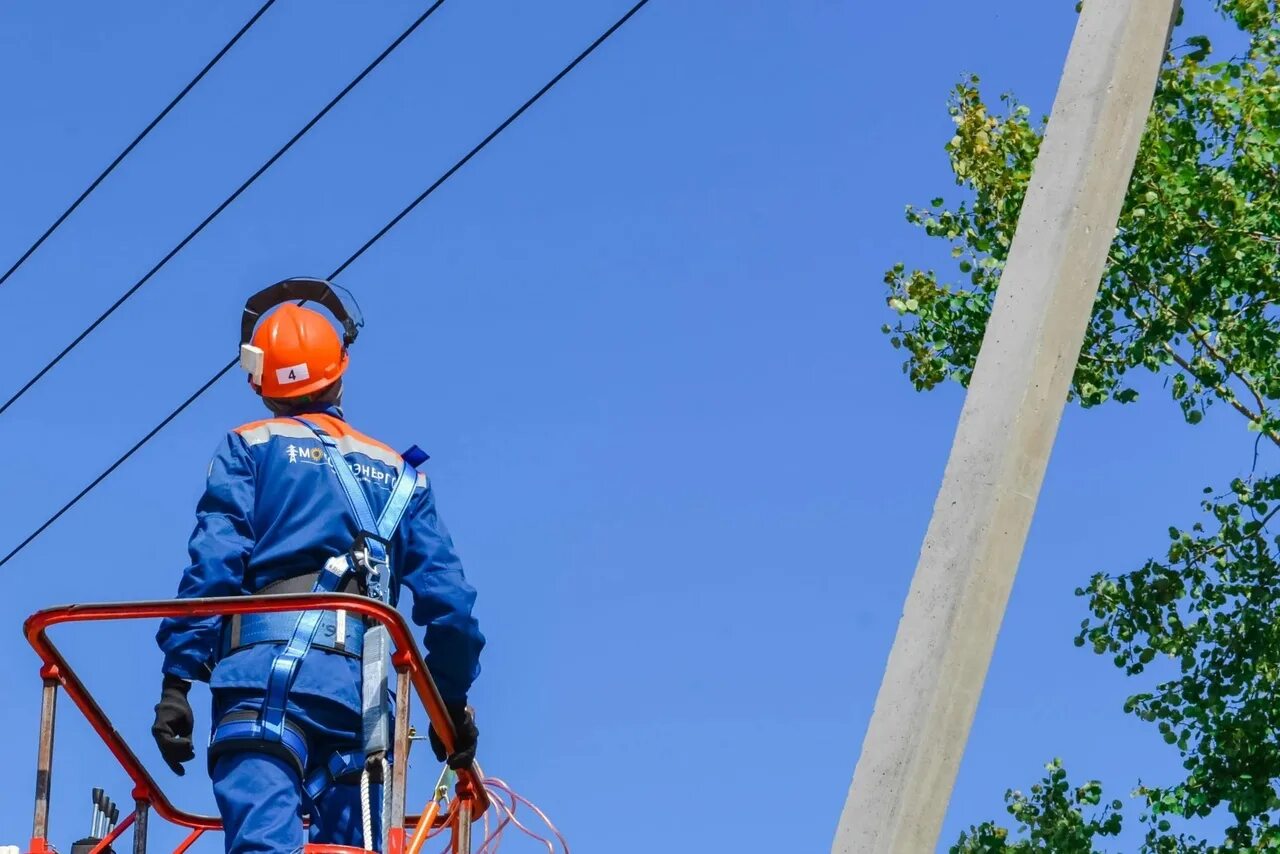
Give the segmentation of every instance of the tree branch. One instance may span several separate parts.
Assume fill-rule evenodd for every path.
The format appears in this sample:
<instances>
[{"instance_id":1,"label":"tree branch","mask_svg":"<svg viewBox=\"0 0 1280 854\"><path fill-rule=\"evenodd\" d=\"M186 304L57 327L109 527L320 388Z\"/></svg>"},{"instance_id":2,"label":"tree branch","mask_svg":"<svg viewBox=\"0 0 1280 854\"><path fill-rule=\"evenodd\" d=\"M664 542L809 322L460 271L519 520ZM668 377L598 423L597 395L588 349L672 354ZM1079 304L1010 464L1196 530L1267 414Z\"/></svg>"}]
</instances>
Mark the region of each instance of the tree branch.
<instances>
[{"instance_id":1,"label":"tree branch","mask_svg":"<svg viewBox=\"0 0 1280 854\"><path fill-rule=\"evenodd\" d=\"M1263 420L1261 415L1250 410L1240 402L1234 393L1220 384L1214 384L1210 386L1238 412L1255 424L1262 424ZM1194 377L1199 378L1193 367L1167 342L1162 342L1161 346L1182 369ZM1265 430L1261 432L1280 448L1280 434L1272 430Z\"/></svg>"},{"instance_id":2,"label":"tree branch","mask_svg":"<svg viewBox=\"0 0 1280 854\"><path fill-rule=\"evenodd\" d=\"M1252 422L1261 426L1264 422L1263 417L1267 410L1263 396L1252 382L1235 368L1227 357L1220 352L1194 324L1188 323L1190 334L1223 369L1229 377L1235 377L1252 395L1258 407L1256 414L1243 405L1233 391L1221 384L1209 384L1219 396ZM1130 278L1152 298L1158 309L1176 321L1178 316L1161 298L1158 292L1146 284L1137 282ZM1162 348L1188 373L1199 381L1204 382L1193 368L1166 340L1161 343ZM1280 434L1273 430L1264 430L1263 434L1280 448Z\"/></svg>"},{"instance_id":3,"label":"tree branch","mask_svg":"<svg viewBox=\"0 0 1280 854\"><path fill-rule=\"evenodd\" d=\"M1199 330L1192 327L1192 333L1199 342L1210 354L1227 372L1229 376L1235 376L1254 397L1259 411L1259 420L1266 409L1266 405L1261 394L1252 383L1231 365L1228 361L1207 339Z\"/></svg>"}]
</instances>

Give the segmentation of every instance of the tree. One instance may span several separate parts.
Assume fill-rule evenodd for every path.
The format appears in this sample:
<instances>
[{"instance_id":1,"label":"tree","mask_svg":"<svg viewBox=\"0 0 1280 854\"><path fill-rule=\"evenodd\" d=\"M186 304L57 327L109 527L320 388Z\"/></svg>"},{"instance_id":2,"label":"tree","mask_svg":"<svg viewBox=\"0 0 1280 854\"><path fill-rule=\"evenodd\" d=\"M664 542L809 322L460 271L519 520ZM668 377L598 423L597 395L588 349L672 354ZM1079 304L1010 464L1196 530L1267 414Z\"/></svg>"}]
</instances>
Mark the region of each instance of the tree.
<instances>
[{"instance_id":1,"label":"tree","mask_svg":"<svg viewBox=\"0 0 1280 854\"><path fill-rule=\"evenodd\" d=\"M1027 838L1011 843L1008 830L991 822L986 822L961 835L959 842L951 850L957 854L992 854L996 852L1030 852L1039 850L1057 852L1089 851L1095 837L1118 835L1121 828L1121 802L1117 800L1100 809L1095 817L1086 819L1083 814L1084 807L1099 807L1102 796L1102 786L1096 781L1091 781L1072 791L1060 759L1046 765L1047 776L1031 787L1030 797L1013 790L1007 792L1005 798L1007 812L1019 823L1019 829Z\"/></svg>"},{"instance_id":2,"label":"tree","mask_svg":"<svg viewBox=\"0 0 1280 854\"><path fill-rule=\"evenodd\" d=\"M1255 440L1280 444L1280 17L1279 0L1208 0L1241 31L1241 52L1220 60L1205 36L1186 37L1168 51L1070 393L1084 407L1137 401L1133 372L1139 368L1163 378L1188 423L1197 424L1210 406L1225 405L1241 418ZM1203 499L1203 519L1187 529L1171 526L1168 552L1129 572L1099 573L1076 593L1087 601L1089 615L1076 639L1135 678L1160 655L1172 660L1178 676L1137 692L1125 704L1125 711L1153 724L1183 760L1186 776L1165 786L1137 788L1140 816L1147 828L1143 852L1218 852L1280 847L1280 739L1280 537L1273 522L1280 505L1280 474L1254 473ZM1045 125L1010 94L989 105L972 75L956 85L948 105L957 130L946 148L963 200L951 206L940 196L924 207L907 207L907 220L949 244L961 278L944 282L935 271L896 265L884 276L896 321L883 329L906 354L903 370L918 390L929 390L948 380L968 384ZM1069 797L1065 774L1056 763L1030 800L1011 792L1008 811L1023 825L1021 842L990 822L970 829L953 852L1091 851L1096 839L1119 831L1120 813L1112 809L1086 820L1083 809L1099 801ZM1194 837L1196 820L1225 809L1232 824L1217 842ZM1181 819L1188 833L1174 833L1170 819Z\"/></svg>"}]
</instances>

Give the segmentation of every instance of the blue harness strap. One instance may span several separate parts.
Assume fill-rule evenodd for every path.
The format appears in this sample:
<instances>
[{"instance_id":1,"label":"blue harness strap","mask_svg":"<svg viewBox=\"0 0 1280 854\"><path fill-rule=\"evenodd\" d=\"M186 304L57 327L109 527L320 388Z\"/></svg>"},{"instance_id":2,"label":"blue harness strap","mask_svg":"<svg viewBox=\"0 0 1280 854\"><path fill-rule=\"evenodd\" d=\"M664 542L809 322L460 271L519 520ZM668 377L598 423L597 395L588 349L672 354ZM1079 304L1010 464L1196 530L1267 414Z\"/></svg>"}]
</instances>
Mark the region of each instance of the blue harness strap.
<instances>
[{"instance_id":1,"label":"blue harness strap","mask_svg":"<svg viewBox=\"0 0 1280 854\"><path fill-rule=\"evenodd\" d=\"M375 536L361 539L368 560L366 584L371 597L383 602L390 600L390 564L386 545L403 519L417 484L418 472L406 459L381 514L375 518L370 503L335 440L321 428L302 418L294 418L313 432L321 443L357 523L358 530ZM302 661L313 644L326 612L318 609L300 612L285 644L272 662L262 707L256 720L240 719L218 723L210 740L211 756L220 747L255 739L288 747L290 753L298 754L304 776L306 763L305 745L294 745L295 733L286 725L285 712L288 695ZM357 568L351 556L332 558L318 577L312 592L335 592ZM317 793L352 761L351 754L335 754L322 770L326 774L315 774L303 780L310 796L314 786ZM366 655L384 653L385 646L375 643L376 651L365 649ZM369 735L366 714L366 741Z\"/></svg>"},{"instance_id":2,"label":"blue harness strap","mask_svg":"<svg viewBox=\"0 0 1280 854\"><path fill-rule=\"evenodd\" d=\"M385 542L390 540L406 512L417 484L418 470L406 460L403 464L390 496L380 515L375 518L371 506L352 469L333 437L321 428L304 418L294 417L295 421L307 427L320 441L356 520L359 532L377 535L377 539L369 539L365 543L370 550L370 557L379 568L386 568L388 559ZM384 602L389 601L389 579L368 579L367 583L372 597Z\"/></svg>"},{"instance_id":3,"label":"blue harness strap","mask_svg":"<svg viewBox=\"0 0 1280 854\"><path fill-rule=\"evenodd\" d=\"M220 751L248 741L258 741L285 745L294 755L302 770L306 764L306 749L304 740L300 748L291 741L302 741L286 724L284 711L289 689L322 621L324 610L310 610L299 613L288 641L272 661L262 707L255 720L223 720L217 724L210 738L210 760ZM349 561L331 559L317 578L312 592L332 592L340 587L352 570Z\"/></svg>"},{"instance_id":4,"label":"blue harness strap","mask_svg":"<svg viewBox=\"0 0 1280 854\"><path fill-rule=\"evenodd\" d=\"M418 472L406 458L380 516L375 520L368 499L333 437L306 419L296 418L314 433L321 442L360 528L355 553L363 566L368 595L381 602L390 603L392 578L387 545L407 510L417 484ZM387 661L390 643L384 626L376 625L366 630L362 651L361 714L365 757L390 750L390 733L387 697Z\"/></svg>"},{"instance_id":5,"label":"blue harness strap","mask_svg":"<svg viewBox=\"0 0 1280 854\"><path fill-rule=\"evenodd\" d=\"M262 711L259 717L265 739L278 742L283 735L284 721L284 711L288 694L303 659L310 648L325 611L316 609L300 612L291 637L285 646L276 656L271 665ZM318 577L313 592L334 592L351 571L349 563L331 560Z\"/></svg>"},{"instance_id":6,"label":"blue harness strap","mask_svg":"<svg viewBox=\"0 0 1280 854\"><path fill-rule=\"evenodd\" d=\"M336 781L358 773L363 767L363 749L355 749L344 751L335 751L325 764L315 769L304 781L304 790L308 798L314 801Z\"/></svg>"},{"instance_id":7,"label":"blue harness strap","mask_svg":"<svg viewBox=\"0 0 1280 854\"><path fill-rule=\"evenodd\" d=\"M379 535L389 540L399 525L407 510L417 484L418 470L406 460L390 496L377 523Z\"/></svg>"},{"instance_id":8,"label":"blue harness strap","mask_svg":"<svg viewBox=\"0 0 1280 854\"><path fill-rule=\"evenodd\" d=\"M298 619L298 612L277 612L241 616L238 622L233 622L224 629L220 647L220 657L224 657L243 648L262 643L281 643L291 638ZM354 614L323 610L312 643L312 647L356 658L361 657L365 627L363 619Z\"/></svg>"},{"instance_id":9,"label":"blue harness strap","mask_svg":"<svg viewBox=\"0 0 1280 854\"><path fill-rule=\"evenodd\" d=\"M347 499L359 530L375 533L384 540L389 539L404 515L417 480L417 470L405 462L382 515L376 519L367 497L357 481L350 465L332 437L321 428L302 418L294 418L297 422L309 428L322 444L330 465ZM300 664L310 648L320 621L322 610L301 612L290 639L272 663L260 719L265 739L277 741L281 738L288 693ZM314 592L333 592L346 579L346 573L340 574L328 571L328 565L317 581ZM367 542L374 568L385 570L389 558L382 542L371 539ZM387 601L389 593L387 579L369 577L366 581L370 594L380 601ZM355 570L349 558L346 562L347 573Z\"/></svg>"},{"instance_id":10,"label":"blue harness strap","mask_svg":"<svg viewBox=\"0 0 1280 854\"><path fill-rule=\"evenodd\" d=\"M263 749L293 763L302 776L308 763L309 747L305 735L294 727L282 722L280 738L275 740L263 739L261 724L252 712L246 714L242 712L229 714L218 723L211 746L209 760L211 769L218 754L223 750L245 747L252 749Z\"/></svg>"}]
</instances>

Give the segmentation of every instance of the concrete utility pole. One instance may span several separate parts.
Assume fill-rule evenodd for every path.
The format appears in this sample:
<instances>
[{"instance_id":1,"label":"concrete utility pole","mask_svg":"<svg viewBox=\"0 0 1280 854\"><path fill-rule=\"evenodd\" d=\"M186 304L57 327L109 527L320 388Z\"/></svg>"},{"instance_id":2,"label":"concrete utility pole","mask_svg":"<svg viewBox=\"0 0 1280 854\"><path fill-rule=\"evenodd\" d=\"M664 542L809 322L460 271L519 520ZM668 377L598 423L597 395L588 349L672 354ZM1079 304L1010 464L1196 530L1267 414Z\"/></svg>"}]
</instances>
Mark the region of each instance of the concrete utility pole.
<instances>
[{"instance_id":1,"label":"concrete utility pole","mask_svg":"<svg viewBox=\"0 0 1280 854\"><path fill-rule=\"evenodd\" d=\"M966 400L940 490L832 849L835 854L924 854L934 851L1033 513L1153 95L1178 0L1085 0Z\"/></svg>"}]
</instances>

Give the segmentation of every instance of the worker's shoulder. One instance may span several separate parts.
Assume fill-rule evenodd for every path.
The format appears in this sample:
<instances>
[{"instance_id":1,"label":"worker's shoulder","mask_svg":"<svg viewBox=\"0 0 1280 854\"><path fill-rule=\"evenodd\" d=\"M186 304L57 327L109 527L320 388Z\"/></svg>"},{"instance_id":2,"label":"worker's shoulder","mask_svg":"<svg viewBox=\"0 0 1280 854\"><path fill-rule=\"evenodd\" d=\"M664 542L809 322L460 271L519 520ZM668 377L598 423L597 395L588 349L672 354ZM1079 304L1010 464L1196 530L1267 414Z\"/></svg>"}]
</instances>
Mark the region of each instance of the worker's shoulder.
<instances>
[{"instance_id":1,"label":"worker's shoulder","mask_svg":"<svg viewBox=\"0 0 1280 854\"><path fill-rule=\"evenodd\" d=\"M323 415L325 419L325 429L337 438L339 446L345 453L360 453L398 469L407 463L406 457L389 446L357 430L343 420ZM418 470L416 487L420 488L428 485L427 475Z\"/></svg>"},{"instance_id":2,"label":"worker's shoulder","mask_svg":"<svg viewBox=\"0 0 1280 854\"><path fill-rule=\"evenodd\" d=\"M394 455L397 459L401 456L388 445L354 428L347 422L327 414L315 416L329 433L337 438L347 438L356 443L379 448Z\"/></svg>"},{"instance_id":3,"label":"worker's shoulder","mask_svg":"<svg viewBox=\"0 0 1280 854\"><path fill-rule=\"evenodd\" d=\"M420 454L423 460L427 456L415 447L405 454L396 451L388 445L361 432L342 420L329 415L318 416L323 419L322 426L335 437L344 453L362 453L369 457L399 469L407 463L415 465L422 461L414 458ZM417 487L422 488L430 485L427 476L423 471L417 471Z\"/></svg>"},{"instance_id":4,"label":"worker's shoulder","mask_svg":"<svg viewBox=\"0 0 1280 854\"><path fill-rule=\"evenodd\" d=\"M289 418L275 417L250 422L235 428L231 432L239 437L247 445L251 447L265 443L274 437L280 436L294 438L303 438L313 435L306 427Z\"/></svg>"},{"instance_id":5,"label":"worker's shoulder","mask_svg":"<svg viewBox=\"0 0 1280 854\"><path fill-rule=\"evenodd\" d=\"M344 455L357 453L398 469L403 463L402 456L388 445L365 434L341 419L325 413L309 413L305 417L335 439L337 445ZM315 439L314 432L307 426L289 417L274 417L251 422L236 428L232 432L237 435L250 447L264 444L275 438L296 439Z\"/></svg>"}]
</instances>

